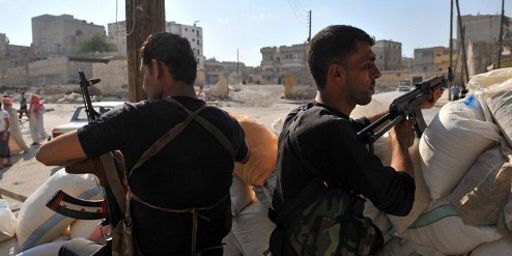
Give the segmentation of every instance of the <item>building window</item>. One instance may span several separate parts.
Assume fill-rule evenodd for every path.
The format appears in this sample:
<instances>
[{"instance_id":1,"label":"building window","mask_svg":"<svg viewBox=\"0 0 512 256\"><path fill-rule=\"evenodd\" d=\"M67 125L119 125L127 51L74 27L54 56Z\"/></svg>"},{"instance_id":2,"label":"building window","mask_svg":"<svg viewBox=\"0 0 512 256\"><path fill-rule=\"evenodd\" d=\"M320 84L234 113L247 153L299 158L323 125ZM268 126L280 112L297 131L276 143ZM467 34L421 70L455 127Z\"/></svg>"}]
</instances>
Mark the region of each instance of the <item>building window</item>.
<instances>
[{"instance_id":1,"label":"building window","mask_svg":"<svg viewBox=\"0 0 512 256\"><path fill-rule=\"evenodd\" d=\"M200 40L197 40L197 44L200 45Z\"/></svg>"},{"instance_id":2,"label":"building window","mask_svg":"<svg viewBox=\"0 0 512 256\"><path fill-rule=\"evenodd\" d=\"M195 30L194 29L191 30L194 34Z\"/></svg>"},{"instance_id":3,"label":"building window","mask_svg":"<svg viewBox=\"0 0 512 256\"><path fill-rule=\"evenodd\" d=\"M186 31L188 31L188 29L186 28L183 29Z\"/></svg>"},{"instance_id":4,"label":"building window","mask_svg":"<svg viewBox=\"0 0 512 256\"><path fill-rule=\"evenodd\" d=\"M198 48L197 50L197 54L199 57L200 53L200 50Z\"/></svg>"},{"instance_id":5,"label":"building window","mask_svg":"<svg viewBox=\"0 0 512 256\"><path fill-rule=\"evenodd\" d=\"M192 42L195 42L195 39L193 37Z\"/></svg>"},{"instance_id":6,"label":"building window","mask_svg":"<svg viewBox=\"0 0 512 256\"><path fill-rule=\"evenodd\" d=\"M196 31L197 33L198 38L200 35L199 30Z\"/></svg>"}]
</instances>

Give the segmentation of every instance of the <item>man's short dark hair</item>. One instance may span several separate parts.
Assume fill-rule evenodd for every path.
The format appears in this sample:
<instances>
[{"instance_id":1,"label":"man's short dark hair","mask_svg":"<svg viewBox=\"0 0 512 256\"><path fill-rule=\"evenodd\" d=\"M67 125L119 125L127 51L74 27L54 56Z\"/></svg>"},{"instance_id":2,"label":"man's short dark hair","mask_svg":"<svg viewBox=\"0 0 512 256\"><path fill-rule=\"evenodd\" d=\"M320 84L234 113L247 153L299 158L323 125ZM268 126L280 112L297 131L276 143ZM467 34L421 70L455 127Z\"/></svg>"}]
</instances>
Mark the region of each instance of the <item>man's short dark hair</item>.
<instances>
[{"instance_id":1,"label":"man's short dark hair","mask_svg":"<svg viewBox=\"0 0 512 256\"><path fill-rule=\"evenodd\" d=\"M166 32L161 32L149 36L141 48L141 57L143 64L150 66L151 60L155 59L165 64L169 72L172 76L174 80L183 82L190 85L193 85L195 81L197 73L197 63L195 57L188 40L178 35Z\"/></svg>"},{"instance_id":2,"label":"man's short dark hair","mask_svg":"<svg viewBox=\"0 0 512 256\"><path fill-rule=\"evenodd\" d=\"M308 62L309 68L318 89L324 89L326 82L326 78L329 66L334 63L344 63L351 54L357 51L357 44L359 41L368 42L372 47L375 43L375 39L359 28L346 25L333 25L325 28L316 34L312 39L309 46L308 55Z\"/></svg>"}]
</instances>

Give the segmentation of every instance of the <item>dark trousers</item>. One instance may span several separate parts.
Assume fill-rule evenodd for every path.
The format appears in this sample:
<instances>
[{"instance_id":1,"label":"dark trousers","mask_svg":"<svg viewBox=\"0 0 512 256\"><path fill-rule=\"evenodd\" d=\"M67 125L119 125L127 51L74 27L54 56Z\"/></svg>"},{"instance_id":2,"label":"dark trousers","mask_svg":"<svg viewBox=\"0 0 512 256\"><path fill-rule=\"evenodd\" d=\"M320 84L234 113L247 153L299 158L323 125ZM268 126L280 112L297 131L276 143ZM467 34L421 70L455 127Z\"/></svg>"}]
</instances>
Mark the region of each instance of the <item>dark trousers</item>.
<instances>
[{"instance_id":1,"label":"dark trousers","mask_svg":"<svg viewBox=\"0 0 512 256\"><path fill-rule=\"evenodd\" d=\"M28 119L29 117L27 108L26 104L25 106L21 106L19 112L19 119L21 119L24 113L27 117Z\"/></svg>"}]
</instances>

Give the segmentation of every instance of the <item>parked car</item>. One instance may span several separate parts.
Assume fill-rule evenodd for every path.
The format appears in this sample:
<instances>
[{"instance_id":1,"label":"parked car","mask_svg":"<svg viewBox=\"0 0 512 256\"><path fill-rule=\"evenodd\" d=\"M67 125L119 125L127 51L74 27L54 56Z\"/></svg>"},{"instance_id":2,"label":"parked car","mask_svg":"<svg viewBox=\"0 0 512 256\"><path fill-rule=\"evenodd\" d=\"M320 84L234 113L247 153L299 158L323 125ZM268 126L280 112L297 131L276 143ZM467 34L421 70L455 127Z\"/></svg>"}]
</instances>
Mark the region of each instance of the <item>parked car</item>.
<instances>
[{"instance_id":1,"label":"parked car","mask_svg":"<svg viewBox=\"0 0 512 256\"><path fill-rule=\"evenodd\" d=\"M398 91L401 92L407 92L411 90L412 89L411 82L412 81L406 80L403 80L399 81Z\"/></svg>"},{"instance_id":2,"label":"parked car","mask_svg":"<svg viewBox=\"0 0 512 256\"><path fill-rule=\"evenodd\" d=\"M67 132L75 130L87 124L88 123L87 114L84 106L78 106L75 111L71 118L70 122L56 127L52 131L52 135L54 138ZM101 114L105 113L113 109L118 106L122 105L124 102L109 101L111 102L96 102L92 103L93 107L95 111Z\"/></svg>"}]
</instances>

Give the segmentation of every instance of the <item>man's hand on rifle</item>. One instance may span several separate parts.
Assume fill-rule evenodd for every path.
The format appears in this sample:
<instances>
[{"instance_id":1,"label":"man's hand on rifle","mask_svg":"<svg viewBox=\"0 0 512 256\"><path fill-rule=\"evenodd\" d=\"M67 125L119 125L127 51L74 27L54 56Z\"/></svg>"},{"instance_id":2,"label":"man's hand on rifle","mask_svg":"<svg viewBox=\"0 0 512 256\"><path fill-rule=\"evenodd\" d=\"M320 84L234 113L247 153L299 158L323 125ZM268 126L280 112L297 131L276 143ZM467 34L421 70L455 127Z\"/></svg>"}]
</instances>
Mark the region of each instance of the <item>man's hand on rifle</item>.
<instances>
[{"instance_id":1,"label":"man's hand on rifle","mask_svg":"<svg viewBox=\"0 0 512 256\"><path fill-rule=\"evenodd\" d=\"M408 119L410 120L405 120L402 122L398 124L392 129L389 132L390 137L391 139L391 143L397 143L400 147L404 149L408 149L414 142L415 138L415 134L413 124L414 126L415 120L413 119Z\"/></svg>"},{"instance_id":2,"label":"man's hand on rifle","mask_svg":"<svg viewBox=\"0 0 512 256\"><path fill-rule=\"evenodd\" d=\"M80 174L91 173L95 175L99 178L100 182L100 185L103 186L108 185L108 181L106 184L106 178L104 174L104 169L102 164L99 158L90 158L85 160L71 164L71 165L66 166L65 170L69 173L74 174Z\"/></svg>"},{"instance_id":3,"label":"man's hand on rifle","mask_svg":"<svg viewBox=\"0 0 512 256\"><path fill-rule=\"evenodd\" d=\"M434 107L438 99L442 96L444 89L445 88L439 87L438 87L434 89L432 93L432 97L430 101L425 102L421 105L421 109L430 109Z\"/></svg>"}]
</instances>

